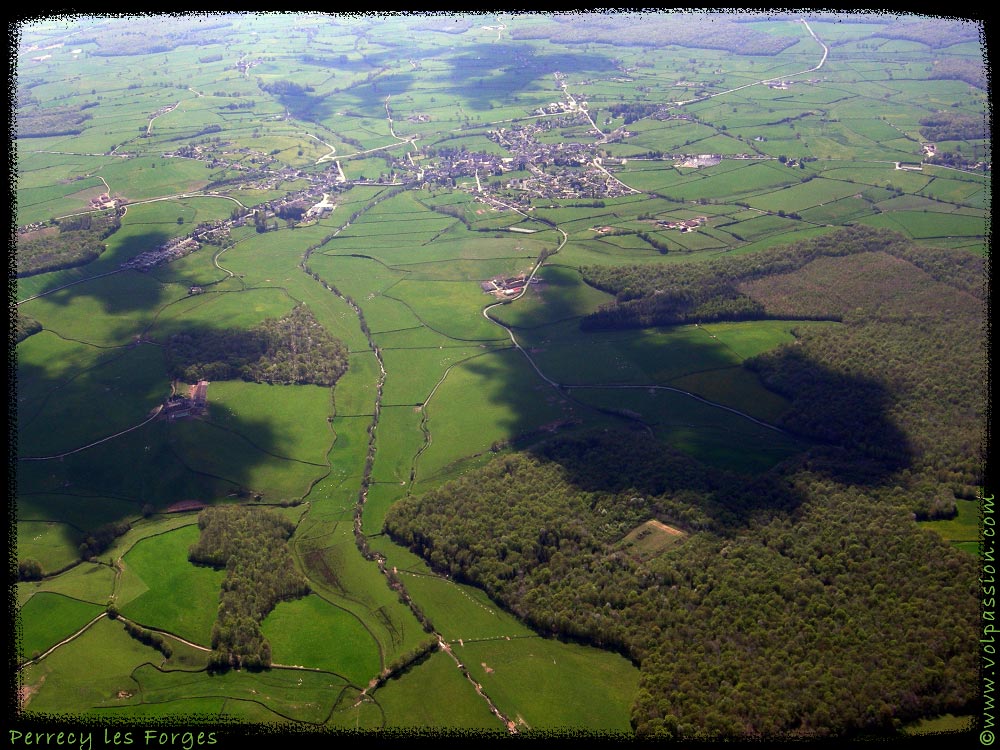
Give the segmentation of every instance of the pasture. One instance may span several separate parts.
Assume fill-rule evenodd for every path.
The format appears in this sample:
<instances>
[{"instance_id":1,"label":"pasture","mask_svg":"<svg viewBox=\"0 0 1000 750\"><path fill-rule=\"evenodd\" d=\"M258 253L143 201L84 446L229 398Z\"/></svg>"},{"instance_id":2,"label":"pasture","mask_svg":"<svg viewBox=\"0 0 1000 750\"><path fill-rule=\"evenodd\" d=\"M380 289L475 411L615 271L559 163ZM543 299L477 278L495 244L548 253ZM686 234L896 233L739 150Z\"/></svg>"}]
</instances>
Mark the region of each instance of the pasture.
<instances>
[{"instance_id":1,"label":"pasture","mask_svg":"<svg viewBox=\"0 0 1000 750\"><path fill-rule=\"evenodd\" d=\"M23 604L36 593L49 592L62 595L80 601L104 606L114 589L115 573L111 566L101 563L81 562L59 575L47 578L41 581L19 582L17 586L17 602L19 606Z\"/></svg>"},{"instance_id":2,"label":"pasture","mask_svg":"<svg viewBox=\"0 0 1000 750\"><path fill-rule=\"evenodd\" d=\"M64 639L76 633L105 610L103 606L70 598L59 594L43 591L35 594L18 609L17 613L22 629L23 636L20 640L18 660L22 662L40 655Z\"/></svg>"},{"instance_id":3,"label":"pasture","mask_svg":"<svg viewBox=\"0 0 1000 750\"><path fill-rule=\"evenodd\" d=\"M497 639L467 643L452 649L502 711L516 723L519 732L578 729L606 732L629 732L628 710L638 685L638 669L620 655L539 637L518 639Z\"/></svg>"},{"instance_id":4,"label":"pasture","mask_svg":"<svg viewBox=\"0 0 1000 750\"><path fill-rule=\"evenodd\" d=\"M135 595L116 599L123 616L147 628L167 631L204 646L210 645L211 629L216 619L224 571L196 565L188 561L188 550L199 538L198 528L191 518L192 524L164 533L147 537L133 546L122 559L122 591Z\"/></svg>"},{"instance_id":5,"label":"pasture","mask_svg":"<svg viewBox=\"0 0 1000 750\"><path fill-rule=\"evenodd\" d=\"M490 712L485 702L477 696L469 682L456 667L454 660L443 652L434 651L425 659L414 665L401 677L391 679L372 693L372 698L382 710L386 728L434 729L471 729L481 738L486 730L500 734L504 728L497 718Z\"/></svg>"},{"instance_id":6,"label":"pasture","mask_svg":"<svg viewBox=\"0 0 1000 750\"><path fill-rule=\"evenodd\" d=\"M357 616L324 600L314 593L301 599L279 603L263 622L261 631L271 644L274 664L303 667L337 674L352 684L363 686L381 670L379 644L366 628L364 621Z\"/></svg>"}]
</instances>

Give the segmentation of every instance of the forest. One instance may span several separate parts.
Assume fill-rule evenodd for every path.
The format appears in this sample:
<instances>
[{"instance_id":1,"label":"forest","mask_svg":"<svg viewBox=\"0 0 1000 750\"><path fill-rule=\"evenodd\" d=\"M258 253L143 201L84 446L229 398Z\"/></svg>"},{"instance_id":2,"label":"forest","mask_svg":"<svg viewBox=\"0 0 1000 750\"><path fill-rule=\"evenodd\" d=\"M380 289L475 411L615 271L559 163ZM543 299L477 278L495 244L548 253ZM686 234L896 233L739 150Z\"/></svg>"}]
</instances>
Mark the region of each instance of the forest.
<instances>
[{"instance_id":1,"label":"forest","mask_svg":"<svg viewBox=\"0 0 1000 750\"><path fill-rule=\"evenodd\" d=\"M711 34L706 34L704 25L679 22L668 17L653 17L637 18L634 14L617 13L583 18L555 16L553 22L514 30L511 35L513 39L545 39L566 44L598 43L616 45L657 47L671 45L707 49L719 49L741 55L776 55L796 43L795 37L766 33L746 28L726 17L706 18L705 25L711 23Z\"/></svg>"},{"instance_id":2,"label":"forest","mask_svg":"<svg viewBox=\"0 0 1000 750\"><path fill-rule=\"evenodd\" d=\"M628 433L552 443L538 451L502 456L483 469L392 508L385 522L389 536L425 557L436 570L477 585L540 632L621 651L641 666L641 687L632 711L632 723L639 735L824 735L853 730L889 730L910 716L958 711L973 702L977 616L974 559L918 530L892 490L855 487L830 480L803 461L755 480L711 473L688 458L654 446L643 434ZM616 542L648 517L675 524L691 535L651 561L624 553Z\"/></svg>"},{"instance_id":3,"label":"forest","mask_svg":"<svg viewBox=\"0 0 1000 750\"><path fill-rule=\"evenodd\" d=\"M298 598L309 593L308 583L295 567L286 543L294 530L294 524L265 509L236 506L215 506L201 511L198 522L201 534L197 543L190 548L189 558L193 563L225 569L217 621L212 627L210 668L217 670L236 668L261 669L271 665L271 649L259 626L279 601Z\"/></svg>"},{"instance_id":4,"label":"forest","mask_svg":"<svg viewBox=\"0 0 1000 750\"><path fill-rule=\"evenodd\" d=\"M18 113L16 120L16 135L20 138L37 138L53 136L76 135L83 132L86 122L92 118L93 114L83 111L88 107L67 105L47 108L32 108ZM19 106L26 106L36 102L31 97L17 100Z\"/></svg>"},{"instance_id":5,"label":"forest","mask_svg":"<svg viewBox=\"0 0 1000 750\"><path fill-rule=\"evenodd\" d=\"M171 335L166 346L168 369L171 377L185 381L242 379L247 381L276 384L309 384L332 386L347 371L347 348L319 324L307 306L299 305L282 319L268 319L248 330L226 329L202 329Z\"/></svg>"},{"instance_id":6,"label":"forest","mask_svg":"<svg viewBox=\"0 0 1000 750\"><path fill-rule=\"evenodd\" d=\"M985 121L965 115L943 112L920 119L921 134L930 141L971 140L986 139L990 138L989 129Z\"/></svg>"}]
</instances>

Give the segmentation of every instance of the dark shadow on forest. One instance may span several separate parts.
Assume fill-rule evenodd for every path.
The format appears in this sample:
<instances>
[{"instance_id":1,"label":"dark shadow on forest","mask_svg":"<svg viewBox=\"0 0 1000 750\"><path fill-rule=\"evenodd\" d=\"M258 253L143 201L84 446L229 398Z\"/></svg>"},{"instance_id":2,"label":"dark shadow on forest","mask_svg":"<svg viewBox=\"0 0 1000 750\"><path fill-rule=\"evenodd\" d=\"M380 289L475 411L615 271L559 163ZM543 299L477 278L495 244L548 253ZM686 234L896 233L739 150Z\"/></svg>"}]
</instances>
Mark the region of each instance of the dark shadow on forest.
<instances>
[{"instance_id":1,"label":"dark shadow on forest","mask_svg":"<svg viewBox=\"0 0 1000 750\"><path fill-rule=\"evenodd\" d=\"M781 391L793 404L778 425L812 447L777 463L778 470L751 474L723 470L653 436L656 417L629 409L605 409L602 413L577 401L574 410L576 420L560 427L556 435L540 426L540 417L530 409L515 410L502 426L517 438L504 447L525 450L543 460L560 464L568 481L585 492L640 493L650 496L685 496L705 513L717 530L739 528L760 512L791 512L804 500L779 475L782 466L804 467L843 484L865 487L879 487L913 463L914 451L909 439L894 423L888 411L894 400L885 387L871 380L833 372L789 347L775 351L767 365L774 381L777 373L785 374ZM491 357L488 362L479 358L462 365L474 374L506 383L480 396L510 408L513 403L525 403L524 399L506 399L504 395L524 389L526 361ZM571 392L556 389L539 381L535 391L539 400L558 398L575 401ZM762 446L745 444L746 437L733 434L731 451L758 451ZM709 430L718 435L718 425L689 425L690 430Z\"/></svg>"}]
</instances>

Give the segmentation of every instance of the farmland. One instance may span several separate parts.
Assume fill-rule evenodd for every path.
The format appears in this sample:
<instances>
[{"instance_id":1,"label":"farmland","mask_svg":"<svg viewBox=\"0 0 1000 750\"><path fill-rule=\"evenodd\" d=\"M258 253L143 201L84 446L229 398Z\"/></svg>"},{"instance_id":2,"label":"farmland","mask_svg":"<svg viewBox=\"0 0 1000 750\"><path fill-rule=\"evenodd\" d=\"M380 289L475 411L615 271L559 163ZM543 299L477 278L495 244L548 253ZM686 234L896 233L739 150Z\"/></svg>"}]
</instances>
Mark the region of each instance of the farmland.
<instances>
[{"instance_id":1,"label":"farmland","mask_svg":"<svg viewBox=\"0 0 1000 750\"><path fill-rule=\"evenodd\" d=\"M51 17L17 23L15 96L16 392L13 396L18 645L14 721L223 721L226 743L261 723L324 733L481 732L489 736L591 733L614 738L899 737L906 728L973 717L977 709L977 500L985 491L985 285L991 166L980 22L906 15L745 13L628 13L400 15L278 12L156 15Z\"/></svg>"}]
</instances>

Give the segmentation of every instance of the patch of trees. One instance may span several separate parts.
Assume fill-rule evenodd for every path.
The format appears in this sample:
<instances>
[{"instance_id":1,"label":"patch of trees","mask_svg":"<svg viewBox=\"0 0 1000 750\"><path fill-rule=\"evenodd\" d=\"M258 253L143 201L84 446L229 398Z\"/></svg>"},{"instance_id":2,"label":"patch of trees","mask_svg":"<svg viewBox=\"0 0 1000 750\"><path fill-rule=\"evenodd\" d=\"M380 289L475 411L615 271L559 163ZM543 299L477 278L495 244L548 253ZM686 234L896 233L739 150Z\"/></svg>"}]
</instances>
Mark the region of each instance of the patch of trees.
<instances>
[{"instance_id":1,"label":"patch of trees","mask_svg":"<svg viewBox=\"0 0 1000 750\"><path fill-rule=\"evenodd\" d=\"M459 220L469 229L473 229L466 214L466 210L464 205L441 204L430 206L431 210L441 213Z\"/></svg>"},{"instance_id":2,"label":"patch of trees","mask_svg":"<svg viewBox=\"0 0 1000 750\"><path fill-rule=\"evenodd\" d=\"M348 368L348 354L346 346L327 331L315 318L307 306L299 305L282 319L268 319L250 330L205 330L172 335L166 345L168 369L171 377L185 381L242 379L247 381L276 384L312 384L332 387Z\"/></svg>"},{"instance_id":3,"label":"patch of trees","mask_svg":"<svg viewBox=\"0 0 1000 750\"><path fill-rule=\"evenodd\" d=\"M30 87L22 85L19 82L16 86L14 97L14 103L15 109L20 109L27 106L40 104L40 100L30 91Z\"/></svg>"},{"instance_id":4,"label":"patch of trees","mask_svg":"<svg viewBox=\"0 0 1000 750\"><path fill-rule=\"evenodd\" d=\"M43 330L42 325L35 319L19 314L16 316L16 343L19 343L30 336Z\"/></svg>"},{"instance_id":5,"label":"patch of trees","mask_svg":"<svg viewBox=\"0 0 1000 750\"><path fill-rule=\"evenodd\" d=\"M223 54L214 54L212 55L203 56L198 58L198 62L204 64L223 60Z\"/></svg>"},{"instance_id":6,"label":"patch of trees","mask_svg":"<svg viewBox=\"0 0 1000 750\"><path fill-rule=\"evenodd\" d=\"M305 201L294 201L280 206L276 211L276 215L280 218L284 219L301 220L310 207L309 203Z\"/></svg>"},{"instance_id":7,"label":"patch of trees","mask_svg":"<svg viewBox=\"0 0 1000 750\"><path fill-rule=\"evenodd\" d=\"M669 246L664 242L646 232L640 231L636 233L639 237L661 253L666 255L669 251Z\"/></svg>"},{"instance_id":8,"label":"patch of trees","mask_svg":"<svg viewBox=\"0 0 1000 750\"><path fill-rule=\"evenodd\" d=\"M209 661L210 669L246 668L251 669L269 668L271 663L271 646L260 630L261 623L280 601L295 599L309 594L308 583L295 567L287 547L287 540L294 531L294 524L278 515L264 509L239 506L218 506L203 510L199 515L200 539L189 549L189 558L192 563L225 569L218 618L212 629L212 654Z\"/></svg>"},{"instance_id":9,"label":"patch of trees","mask_svg":"<svg viewBox=\"0 0 1000 750\"><path fill-rule=\"evenodd\" d=\"M44 571L40 562L33 558L26 558L18 561L18 568L17 581L36 581L41 580L44 576Z\"/></svg>"},{"instance_id":10,"label":"patch of trees","mask_svg":"<svg viewBox=\"0 0 1000 750\"><path fill-rule=\"evenodd\" d=\"M624 124L628 125L662 110L664 105L633 102L622 103L617 102L609 104L610 113L613 118L624 118Z\"/></svg>"},{"instance_id":11,"label":"patch of trees","mask_svg":"<svg viewBox=\"0 0 1000 750\"><path fill-rule=\"evenodd\" d=\"M263 92L271 94L278 97L295 96L302 96L315 90L313 86L303 86L292 81L284 79L280 79L270 82L258 81L258 86Z\"/></svg>"},{"instance_id":12,"label":"patch of trees","mask_svg":"<svg viewBox=\"0 0 1000 750\"><path fill-rule=\"evenodd\" d=\"M105 240L121 227L120 218L114 212L100 215L85 214L60 221L58 234L27 234L18 236L16 256L17 276L21 278L62 269L84 265L97 259L106 249Z\"/></svg>"},{"instance_id":13,"label":"patch of trees","mask_svg":"<svg viewBox=\"0 0 1000 750\"><path fill-rule=\"evenodd\" d=\"M123 535L131 529L131 523L125 520L105 524L87 534L79 545L79 551L81 558L86 560L96 557L110 546L116 538Z\"/></svg>"},{"instance_id":14,"label":"patch of trees","mask_svg":"<svg viewBox=\"0 0 1000 750\"><path fill-rule=\"evenodd\" d=\"M932 71L928 74L928 79L960 80L985 91L988 87L988 79L985 67L982 63L977 63L972 61L954 58L945 58L935 62Z\"/></svg>"},{"instance_id":15,"label":"patch of trees","mask_svg":"<svg viewBox=\"0 0 1000 750\"><path fill-rule=\"evenodd\" d=\"M18 138L31 138L80 134L84 129L83 124L92 118L92 114L83 111L83 106L62 106L60 107L33 108L27 111L18 112L16 119L16 133Z\"/></svg>"},{"instance_id":16,"label":"patch of trees","mask_svg":"<svg viewBox=\"0 0 1000 750\"><path fill-rule=\"evenodd\" d=\"M554 441L533 452L499 456L486 466L420 496L399 501L387 514L385 528L392 538L424 557L435 569L478 586L538 630L621 651L640 666L640 687L632 708L632 724L639 735L679 738L791 735L806 738L895 729L915 717L970 710L976 699L978 605L975 560L914 525L896 489L841 484L808 467L821 462L822 452L749 481L714 472L638 433ZM658 556L647 559L624 552L618 541L648 518L658 518L693 533Z\"/></svg>"},{"instance_id":17,"label":"patch of trees","mask_svg":"<svg viewBox=\"0 0 1000 750\"><path fill-rule=\"evenodd\" d=\"M957 113L941 112L924 118L919 121L921 128L921 135L929 141L957 141L986 139L990 137L988 127L984 119Z\"/></svg>"}]
</instances>

